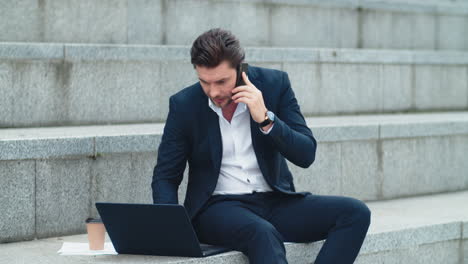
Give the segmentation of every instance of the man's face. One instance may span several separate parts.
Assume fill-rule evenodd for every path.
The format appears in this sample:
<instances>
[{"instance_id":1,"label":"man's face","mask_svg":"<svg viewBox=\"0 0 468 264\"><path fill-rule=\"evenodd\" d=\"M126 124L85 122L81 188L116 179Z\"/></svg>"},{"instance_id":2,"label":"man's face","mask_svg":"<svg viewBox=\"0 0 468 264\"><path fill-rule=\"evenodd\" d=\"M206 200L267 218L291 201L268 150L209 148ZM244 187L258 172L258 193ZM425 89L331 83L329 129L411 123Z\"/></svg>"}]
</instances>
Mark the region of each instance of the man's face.
<instances>
[{"instance_id":1,"label":"man's face","mask_svg":"<svg viewBox=\"0 0 468 264\"><path fill-rule=\"evenodd\" d=\"M233 100L231 99L232 95L232 91L235 87L237 73L236 69L232 68L228 61L224 61L217 66L213 68L209 68L202 66L196 66L196 70L202 87L205 93L216 106L223 108L229 105Z\"/></svg>"}]
</instances>

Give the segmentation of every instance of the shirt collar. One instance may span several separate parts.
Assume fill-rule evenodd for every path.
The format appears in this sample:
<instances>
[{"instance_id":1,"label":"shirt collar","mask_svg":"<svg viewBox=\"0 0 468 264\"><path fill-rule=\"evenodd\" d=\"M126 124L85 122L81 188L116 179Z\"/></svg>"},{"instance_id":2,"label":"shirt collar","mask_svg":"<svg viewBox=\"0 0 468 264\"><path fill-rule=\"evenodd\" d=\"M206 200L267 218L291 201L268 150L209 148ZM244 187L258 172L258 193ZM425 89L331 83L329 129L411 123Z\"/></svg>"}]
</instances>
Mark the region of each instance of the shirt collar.
<instances>
[{"instance_id":1,"label":"shirt collar","mask_svg":"<svg viewBox=\"0 0 468 264\"><path fill-rule=\"evenodd\" d=\"M237 107L233 117L246 111L247 110L247 106L245 103L241 102L240 102ZM209 97L208 100L208 104L211 109L219 115L222 116L222 112L221 108L215 105Z\"/></svg>"}]
</instances>

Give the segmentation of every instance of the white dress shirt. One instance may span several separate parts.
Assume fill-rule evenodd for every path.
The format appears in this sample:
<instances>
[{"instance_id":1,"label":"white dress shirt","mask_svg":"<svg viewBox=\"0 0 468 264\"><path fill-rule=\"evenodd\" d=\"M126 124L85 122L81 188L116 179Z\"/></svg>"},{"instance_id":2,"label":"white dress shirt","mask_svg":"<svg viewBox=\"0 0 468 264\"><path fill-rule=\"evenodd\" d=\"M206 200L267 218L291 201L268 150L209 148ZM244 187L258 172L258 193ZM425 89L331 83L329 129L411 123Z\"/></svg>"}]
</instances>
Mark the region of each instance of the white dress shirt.
<instances>
[{"instance_id":1,"label":"white dress shirt","mask_svg":"<svg viewBox=\"0 0 468 264\"><path fill-rule=\"evenodd\" d=\"M267 192L272 190L266 181L259 168L257 159L253 148L250 127L250 114L248 110L247 105L242 102L238 104L230 123L224 118L221 108L217 106L208 98L210 108L218 114L219 118L219 124L221 133L223 150L219 178L213 195L224 194L245 194L254 192ZM267 132L261 131L267 135L271 130L271 128Z\"/></svg>"}]
</instances>

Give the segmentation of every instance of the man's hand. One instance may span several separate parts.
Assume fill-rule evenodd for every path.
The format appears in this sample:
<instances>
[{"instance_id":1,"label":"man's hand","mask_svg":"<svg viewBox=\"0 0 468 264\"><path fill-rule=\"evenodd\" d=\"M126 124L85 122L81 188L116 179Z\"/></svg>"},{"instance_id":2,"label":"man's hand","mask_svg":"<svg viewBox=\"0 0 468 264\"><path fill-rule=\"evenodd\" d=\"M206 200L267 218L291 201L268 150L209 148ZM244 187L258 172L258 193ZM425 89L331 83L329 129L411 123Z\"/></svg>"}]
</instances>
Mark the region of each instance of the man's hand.
<instances>
[{"instance_id":1,"label":"man's hand","mask_svg":"<svg viewBox=\"0 0 468 264\"><path fill-rule=\"evenodd\" d=\"M253 120L258 123L264 122L267 109L264 103L263 97L261 91L254 86L249 80L245 72L242 72L242 77L246 85L237 87L232 90L233 95L232 99L235 103L244 102L248 107Z\"/></svg>"}]
</instances>

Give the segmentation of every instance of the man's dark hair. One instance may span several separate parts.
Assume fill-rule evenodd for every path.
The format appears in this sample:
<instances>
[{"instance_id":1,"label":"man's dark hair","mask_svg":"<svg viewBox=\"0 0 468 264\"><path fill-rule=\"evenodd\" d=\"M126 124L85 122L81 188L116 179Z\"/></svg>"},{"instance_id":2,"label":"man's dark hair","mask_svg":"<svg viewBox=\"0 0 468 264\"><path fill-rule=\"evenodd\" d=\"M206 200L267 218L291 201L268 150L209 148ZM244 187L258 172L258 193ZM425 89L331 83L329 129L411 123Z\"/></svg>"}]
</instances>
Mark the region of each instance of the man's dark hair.
<instances>
[{"instance_id":1,"label":"man's dark hair","mask_svg":"<svg viewBox=\"0 0 468 264\"><path fill-rule=\"evenodd\" d=\"M194 67L201 66L212 68L218 66L223 61L227 60L234 69L244 60L245 56L244 50L242 48L238 39L229 31L218 28L214 28L200 35L194 42L191 49L191 62Z\"/></svg>"}]
</instances>

